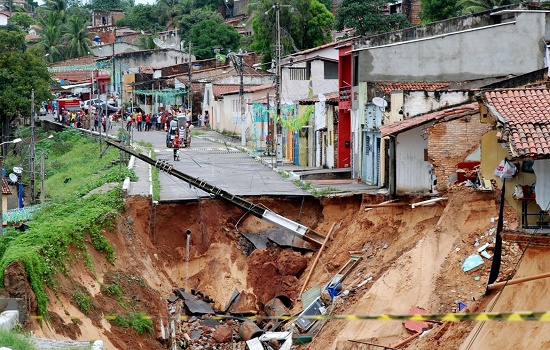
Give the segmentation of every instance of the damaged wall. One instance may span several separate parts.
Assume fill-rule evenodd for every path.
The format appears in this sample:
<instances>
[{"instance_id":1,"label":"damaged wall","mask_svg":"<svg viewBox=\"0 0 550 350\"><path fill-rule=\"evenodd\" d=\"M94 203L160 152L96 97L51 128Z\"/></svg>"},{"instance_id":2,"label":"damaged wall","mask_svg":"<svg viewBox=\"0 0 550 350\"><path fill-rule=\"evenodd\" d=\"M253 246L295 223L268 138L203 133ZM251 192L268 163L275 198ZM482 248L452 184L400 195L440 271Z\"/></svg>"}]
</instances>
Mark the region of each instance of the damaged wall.
<instances>
[{"instance_id":1,"label":"damaged wall","mask_svg":"<svg viewBox=\"0 0 550 350\"><path fill-rule=\"evenodd\" d=\"M450 176L456 173L458 163L463 162L476 149L480 147L482 136L490 130L491 126L485 123L481 123L479 114L475 114L445 122L437 123L427 129L428 137L428 156L430 161L434 167L433 171L437 180L437 184L436 189L442 189L446 187Z\"/></svg>"}]
</instances>

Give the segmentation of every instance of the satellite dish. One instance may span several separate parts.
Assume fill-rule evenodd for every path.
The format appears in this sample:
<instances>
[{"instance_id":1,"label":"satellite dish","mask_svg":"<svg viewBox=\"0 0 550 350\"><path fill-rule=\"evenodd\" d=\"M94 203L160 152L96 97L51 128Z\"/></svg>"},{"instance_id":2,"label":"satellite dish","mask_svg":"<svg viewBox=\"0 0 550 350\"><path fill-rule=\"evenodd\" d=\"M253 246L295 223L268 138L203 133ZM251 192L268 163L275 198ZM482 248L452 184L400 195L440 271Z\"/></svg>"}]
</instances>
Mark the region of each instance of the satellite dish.
<instances>
[{"instance_id":1,"label":"satellite dish","mask_svg":"<svg viewBox=\"0 0 550 350\"><path fill-rule=\"evenodd\" d=\"M16 174L12 173L10 173L9 176L10 180L14 183L18 181L18 176Z\"/></svg>"},{"instance_id":2,"label":"satellite dish","mask_svg":"<svg viewBox=\"0 0 550 350\"><path fill-rule=\"evenodd\" d=\"M163 41L158 38L153 38L153 42L159 47L163 49L167 47L167 46Z\"/></svg>"},{"instance_id":3,"label":"satellite dish","mask_svg":"<svg viewBox=\"0 0 550 350\"><path fill-rule=\"evenodd\" d=\"M19 167L13 167L13 172L17 174L21 174L23 170L23 168Z\"/></svg>"},{"instance_id":4,"label":"satellite dish","mask_svg":"<svg viewBox=\"0 0 550 350\"><path fill-rule=\"evenodd\" d=\"M372 103L377 106L383 108L387 107L388 104L386 100L380 97L375 97L372 99Z\"/></svg>"}]
</instances>

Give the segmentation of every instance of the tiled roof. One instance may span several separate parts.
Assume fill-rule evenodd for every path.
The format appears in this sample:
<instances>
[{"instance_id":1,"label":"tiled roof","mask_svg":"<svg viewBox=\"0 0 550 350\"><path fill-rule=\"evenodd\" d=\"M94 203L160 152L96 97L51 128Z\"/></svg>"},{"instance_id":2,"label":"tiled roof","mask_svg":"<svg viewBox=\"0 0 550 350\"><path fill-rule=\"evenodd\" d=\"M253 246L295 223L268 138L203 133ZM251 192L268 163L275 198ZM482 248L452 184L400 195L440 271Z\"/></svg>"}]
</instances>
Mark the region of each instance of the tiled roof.
<instances>
[{"instance_id":1,"label":"tiled roof","mask_svg":"<svg viewBox=\"0 0 550 350\"><path fill-rule=\"evenodd\" d=\"M503 134L510 143L512 154L519 157L548 157L550 154L550 89L522 89L520 90L508 90L487 92L483 94L483 98L489 109L497 117L502 118L505 122Z\"/></svg>"},{"instance_id":2,"label":"tiled roof","mask_svg":"<svg viewBox=\"0 0 550 350\"><path fill-rule=\"evenodd\" d=\"M232 92L239 89L241 85L236 84L224 85L220 85L214 84L213 87L214 96L217 98L226 93Z\"/></svg>"},{"instance_id":3,"label":"tiled roof","mask_svg":"<svg viewBox=\"0 0 550 350\"><path fill-rule=\"evenodd\" d=\"M343 43L350 42L356 38L354 37L350 37L352 38L348 38L333 42L329 43L319 46L301 51L300 51L288 56L306 55L304 54L306 54L320 50L326 48L332 47L343 44Z\"/></svg>"},{"instance_id":4,"label":"tiled roof","mask_svg":"<svg viewBox=\"0 0 550 350\"><path fill-rule=\"evenodd\" d=\"M442 121L446 121L474 114L479 113L479 105L477 102L457 106L434 112L422 115L387 125L380 126L379 129L383 136L395 135L430 122Z\"/></svg>"},{"instance_id":5,"label":"tiled roof","mask_svg":"<svg viewBox=\"0 0 550 350\"><path fill-rule=\"evenodd\" d=\"M1 183L2 193L4 195L11 195L12 193L8 184L5 178L2 177Z\"/></svg>"},{"instance_id":6,"label":"tiled roof","mask_svg":"<svg viewBox=\"0 0 550 350\"><path fill-rule=\"evenodd\" d=\"M392 91L397 91L401 90L410 91L416 91L420 90L427 91L433 91L447 87L451 84L448 82L436 82L432 83L428 82L381 82L376 84L378 88L382 90L387 94L391 94Z\"/></svg>"}]
</instances>

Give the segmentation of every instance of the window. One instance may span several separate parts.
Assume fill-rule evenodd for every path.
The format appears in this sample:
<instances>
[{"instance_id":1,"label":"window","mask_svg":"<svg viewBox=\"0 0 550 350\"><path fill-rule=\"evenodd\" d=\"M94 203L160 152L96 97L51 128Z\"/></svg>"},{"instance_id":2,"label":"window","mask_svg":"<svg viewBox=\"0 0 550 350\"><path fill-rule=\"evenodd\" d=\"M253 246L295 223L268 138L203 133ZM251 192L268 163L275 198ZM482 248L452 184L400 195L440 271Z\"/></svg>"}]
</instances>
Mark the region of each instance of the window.
<instances>
[{"instance_id":1,"label":"window","mask_svg":"<svg viewBox=\"0 0 550 350\"><path fill-rule=\"evenodd\" d=\"M291 67L290 69L289 67L289 72L290 80L309 80L308 68L297 68Z\"/></svg>"},{"instance_id":2,"label":"window","mask_svg":"<svg viewBox=\"0 0 550 350\"><path fill-rule=\"evenodd\" d=\"M352 80L352 86L357 86L359 78L358 69L359 64L358 63L358 56L357 54L353 56L352 75L353 73Z\"/></svg>"},{"instance_id":3,"label":"window","mask_svg":"<svg viewBox=\"0 0 550 350\"><path fill-rule=\"evenodd\" d=\"M325 61L324 64L324 79L338 79L338 64L335 62L331 62Z\"/></svg>"}]
</instances>

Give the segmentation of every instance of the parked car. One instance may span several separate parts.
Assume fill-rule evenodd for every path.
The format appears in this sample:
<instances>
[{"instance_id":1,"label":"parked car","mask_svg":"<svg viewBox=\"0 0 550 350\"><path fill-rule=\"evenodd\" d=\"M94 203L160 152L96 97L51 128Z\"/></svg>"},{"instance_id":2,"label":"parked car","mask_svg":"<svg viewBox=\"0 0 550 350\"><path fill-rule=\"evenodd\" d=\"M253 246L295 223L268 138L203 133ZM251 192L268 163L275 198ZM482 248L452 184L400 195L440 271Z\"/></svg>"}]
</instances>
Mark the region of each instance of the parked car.
<instances>
[{"instance_id":1,"label":"parked car","mask_svg":"<svg viewBox=\"0 0 550 350\"><path fill-rule=\"evenodd\" d=\"M92 105L96 105L101 103L104 102L97 98L98 99L93 99L82 101L81 100L80 106L87 112L90 106Z\"/></svg>"}]
</instances>

